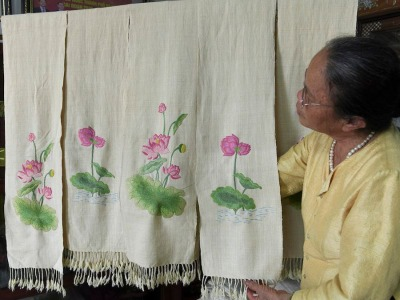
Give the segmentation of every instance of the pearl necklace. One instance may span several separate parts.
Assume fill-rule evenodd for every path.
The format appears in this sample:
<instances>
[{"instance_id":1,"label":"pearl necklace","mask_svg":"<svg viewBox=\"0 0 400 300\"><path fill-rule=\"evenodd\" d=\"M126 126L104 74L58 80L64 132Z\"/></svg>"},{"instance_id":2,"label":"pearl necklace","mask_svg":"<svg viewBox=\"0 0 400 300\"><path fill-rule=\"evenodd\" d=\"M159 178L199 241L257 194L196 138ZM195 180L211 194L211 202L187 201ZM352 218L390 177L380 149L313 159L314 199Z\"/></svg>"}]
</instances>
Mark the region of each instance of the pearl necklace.
<instances>
[{"instance_id":1,"label":"pearl necklace","mask_svg":"<svg viewBox=\"0 0 400 300\"><path fill-rule=\"evenodd\" d=\"M371 140L375 133L375 132L372 131L362 142L350 150L347 155L346 158L347 159L362 148ZM329 171L332 172L334 168L333 166L334 150L336 144L336 140L333 140L332 144L330 148L329 155Z\"/></svg>"}]
</instances>

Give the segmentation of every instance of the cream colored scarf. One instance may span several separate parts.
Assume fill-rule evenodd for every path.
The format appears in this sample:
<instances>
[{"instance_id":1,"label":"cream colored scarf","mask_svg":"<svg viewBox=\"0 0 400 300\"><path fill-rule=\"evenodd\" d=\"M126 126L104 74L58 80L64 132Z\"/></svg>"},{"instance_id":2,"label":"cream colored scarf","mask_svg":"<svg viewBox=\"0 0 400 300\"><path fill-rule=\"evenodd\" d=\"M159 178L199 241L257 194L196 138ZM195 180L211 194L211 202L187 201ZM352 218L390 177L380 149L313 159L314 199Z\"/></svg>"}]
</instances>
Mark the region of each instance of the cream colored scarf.
<instances>
[{"instance_id":1,"label":"cream colored scarf","mask_svg":"<svg viewBox=\"0 0 400 300\"><path fill-rule=\"evenodd\" d=\"M279 156L283 154L310 131L299 124L295 108L297 91L303 87L304 73L312 57L325 45L326 41L341 35L355 35L356 31L357 1L341 0L332 1L310 0L305 1L277 0L278 5L276 53L276 77L277 84L276 89L277 147ZM302 263L304 234L301 213L299 208L301 195L297 195L282 201L283 218L283 234L284 238L283 251L284 260L282 278L288 278L300 280Z\"/></svg>"}]
</instances>

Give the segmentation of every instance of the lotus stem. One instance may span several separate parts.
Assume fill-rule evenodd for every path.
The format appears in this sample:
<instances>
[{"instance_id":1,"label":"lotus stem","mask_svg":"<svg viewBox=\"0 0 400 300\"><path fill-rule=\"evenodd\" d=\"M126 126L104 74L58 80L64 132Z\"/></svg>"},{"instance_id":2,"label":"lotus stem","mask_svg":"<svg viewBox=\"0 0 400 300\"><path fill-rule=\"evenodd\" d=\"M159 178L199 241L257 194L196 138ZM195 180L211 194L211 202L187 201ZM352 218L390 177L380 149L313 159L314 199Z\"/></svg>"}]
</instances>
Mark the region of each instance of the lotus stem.
<instances>
[{"instance_id":1,"label":"lotus stem","mask_svg":"<svg viewBox=\"0 0 400 300\"><path fill-rule=\"evenodd\" d=\"M172 163L172 159L174 154L178 149L179 151L180 145L174 149L170 157L170 161L169 165L170 167Z\"/></svg>"},{"instance_id":2,"label":"lotus stem","mask_svg":"<svg viewBox=\"0 0 400 300\"><path fill-rule=\"evenodd\" d=\"M165 178L162 184L163 187L166 187L167 181L168 183L169 173Z\"/></svg>"},{"instance_id":3,"label":"lotus stem","mask_svg":"<svg viewBox=\"0 0 400 300\"><path fill-rule=\"evenodd\" d=\"M32 141L34 145L35 159L37 162L37 150L36 145L34 141Z\"/></svg>"},{"instance_id":4,"label":"lotus stem","mask_svg":"<svg viewBox=\"0 0 400 300\"><path fill-rule=\"evenodd\" d=\"M163 135L165 135L165 122L166 124L165 116L165 112L163 112Z\"/></svg>"},{"instance_id":5,"label":"lotus stem","mask_svg":"<svg viewBox=\"0 0 400 300\"><path fill-rule=\"evenodd\" d=\"M45 176L43 182L43 187L45 187L46 179L50 172L50 170Z\"/></svg>"},{"instance_id":6,"label":"lotus stem","mask_svg":"<svg viewBox=\"0 0 400 300\"><path fill-rule=\"evenodd\" d=\"M176 121L172 122L168 130L168 134L166 135L170 136L170 131L172 127L175 123L175 122Z\"/></svg>"},{"instance_id":7,"label":"lotus stem","mask_svg":"<svg viewBox=\"0 0 400 300\"><path fill-rule=\"evenodd\" d=\"M235 152L234 165L233 177L234 181L234 187L236 191L236 175L235 177L236 171L237 156L237 152Z\"/></svg>"},{"instance_id":8,"label":"lotus stem","mask_svg":"<svg viewBox=\"0 0 400 300\"><path fill-rule=\"evenodd\" d=\"M94 175L93 166L94 152L94 144L92 144L92 148L91 159L91 173L92 177Z\"/></svg>"}]
</instances>

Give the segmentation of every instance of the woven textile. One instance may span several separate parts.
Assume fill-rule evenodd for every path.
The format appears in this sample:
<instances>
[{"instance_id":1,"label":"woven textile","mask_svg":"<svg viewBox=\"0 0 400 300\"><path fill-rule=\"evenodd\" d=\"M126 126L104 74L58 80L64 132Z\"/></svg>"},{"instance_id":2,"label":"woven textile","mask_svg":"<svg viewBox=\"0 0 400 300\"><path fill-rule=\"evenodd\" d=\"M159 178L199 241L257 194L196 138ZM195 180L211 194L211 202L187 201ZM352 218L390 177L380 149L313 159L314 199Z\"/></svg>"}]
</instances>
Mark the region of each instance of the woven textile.
<instances>
[{"instance_id":1,"label":"woven textile","mask_svg":"<svg viewBox=\"0 0 400 300\"><path fill-rule=\"evenodd\" d=\"M322 1L318 0L297 1L287 0L278 0L277 15L277 38L276 55L277 59L276 72L277 84L276 89L277 147L279 156L283 154L310 131L299 124L295 108L297 90L303 87L304 73L313 55L321 49L329 39L342 35L354 35L356 31L357 0ZM292 205L294 200L285 199L282 203L284 246L283 244L284 267L282 277L294 279L300 279L303 253L304 234L300 210Z\"/></svg>"},{"instance_id":2,"label":"woven textile","mask_svg":"<svg viewBox=\"0 0 400 300\"><path fill-rule=\"evenodd\" d=\"M213 6L205 7L202 17L208 20L208 25L201 27L200 41L204 41L205 47L201 49L200 64L205 75L200 83L201 98L198 106L196 187L201 217L200 236L202 267L205 276L204 281L210 280L212 289L208 289L203 284L203 296L215 299L228 295L232 299L245 298L243 282L239 279L247 278L265 281L278 279L280 273L282 257L282 244L281 211L276 155L274 106L275 92L275 78L274 74L275 58L274 42L275 14L275 1L216 1Z\"/></svg>"},{"instance_id":3,"label":"woven textile","mask_svg":"<svg viewBox=\"0 0 400 300\"><path fill-rule=\"evenodd\" d=\"M265 5L262 0L249 4L243 0L205 1L184 1L71 12L38 17L30 15L6 19L5 35L19 38L14 42L6 39L5 49L19 48L26 43L26 37L15 34L21 23L26 24L25 33L37 21L35 32L43 32L50 26L55 33L36 42L32 37L28 40L33 46L22 49L23 53L9 52L7 58L11 75L22 71L11 64L20 56L32 58L31 47L42 54L38 63L46 65L44 78L33 75L25 79L8 78L7 114L34 126L7 127L7 137L23 136L26 140L12 139L20 149L15 155L16 163L7 169L7 192L16 196L7 198L7 228L13 227L34 237L37 249L30 257L17 251L27 248L22 242L26 237L10 232L9 239L10 265L15 271L9 285L41 288L47 277L57 274L60 282L44 287L61 291L61 260L63 245L66 249L64 265L76 271L75 284L86 283L96 286L110 282L114 285L135 285L141 288L153 288L160 284L190 283L199 272L196 197L207 204L215 222L220 207L239 215L238 210L250 213L257 207L263 210L264 190L269 186L272 190L268 206L262 217L273 215L271 234L275 236L277 247L271 250L275 255L265 259L272 268L267 273L262 266L253 276L254 267L240 273L240 265L225 275L229 278L275 279L280 270L281 252L281 226L277 171L272 169L267 174L257 168L256 153L270 158L270 163L276 167L273 108L274 104L274 62L273 37L275 4ZM44 199L58 219L45 228L39 228L24 220L24 216L14 207L18 201L23 202L33 221L41 222L44 211L31 206ZM40 83L59 96L40 94L40 102L45 104L46 110L40 111L37 102L26 104L21 100L34 98ZM249 103L260 107L260 114L252 117L250 108L243 114L234 112L236 106L247 107ZM265 117L269 119L259 133L268 135L268 145L258 137L253 127ZM212 138L208 137L212 129L207 120L219 118L221 113L228 113L226 119L216 123ZM265 257L260 240L254 239L247 248L259 247L257 258ZM262 223L254 221L255 225L241 224L243 233L257 227L264 233ZM207 268L211 258L205 252L205 275L210 276L217 270ZM32 78L39 81L28 84L23 98L16 92ZM64 245L61 239L61 213L64 217ZM48 265L52 257L46 248L54 249L55 263ZM227 101L233 101L230 112L222 110ZM52 158L59 164L47 172L46 166L52 163ZM27 108L26 115L17 113L22 104ZM39 122L45 112L52 122ZM48 44L49 52L42 52L41 44ZM54 24L53 18L64 22L62 26ZM20 67L31 68L31 63L23 62ZM46 133L56 129L57 136L50 136ZM58 78L52 70L56 67L60 68ZM225 192L234 200L227 204ZM33 275L20 271L30 267ZM219 143L225 138L228 142L225 148ZM43 134L49 142L38 142ZM233 163L237 160L237 169L234 174ZM263 20L267 11L272 15ZM214 163L223 162L217 169ZM196 193L197 188L201 189L201 196ZM255 259L250 262L257 268ZM230 225L225 226L228 234Z\"/></svg>"},{"instance_id":4,"label":"woven textile","mask_svg":"<svg viewBox=\"0 0 400 300\"><path fill-rule=\"evenodd\" d=\"M67 23L66 14L49 14L44 18L36 15L28 17L20 16L2 20L2 26L4 34L5 104L7 146L6 151L7 158L5 215L6 219L7 253L10 267L10 280L9 284L12 289L16 286L28 288L63 291L62 282L62 262L63 240L62 207L63 192L62 185L63 172L60 139L62 135L61 114L63 99L63 86L65 51L65 39Z\"/></svg>"},{"instance_id":5,"label":"woven textile","mask_svg":"<svg viewBox=\"0 0 400 300\"><path fill-rule=\"evenodd\" d=\"M95 286L111 281L115 285L132 284L142 288L182 281L186 284L193 281L199 268L196 241L197 214L194 181L196 102L198 75L197 59L198 55L197 24L191 22L197 18L195 2L178 2L149 5L118 7L105 10L84 10L69 14L69 20L66 56L66 85L64 114L65 138L65 177L68 197L65 202L67 247L67 265L78 272L74 283L88 282Z\"/></svg>"},{"instance_id":6,"label":"woven textile","mask_svg":"<svg viewBox=\"0 0 400 300\"><path fill-rule=\"evenodd\" d=\"M298 10L314 18L316 9L327 14L310 28L319 28L308 39L296 37L297 31L282 27L293 18L297 30L300 19L287 1L243 0L199 0L141 4L79 11L6 17L2 19L5 62L5 97L7 169L6 174L6 219L8 254L11 271L10 287L23 287L64 292L62 285L62 266L76 270L75 282L97 286L111 282L115 286L134 285L144 289L178 282L189 283L200 274L200 247L203 276L203 297L244 299L243 278L272 283L280 277L282 264L282 219L277 169L276 132L279 152L302 135L296 120L288 107L293 107L296 91L301 85L304 69L312 55L331 36L354 29L356 6L320 5L318 1L303 1ZM300 63L289 49L298 43L302 45L311 40L313 45L302 48ZM330 14L344 18L337 27L321 26ZM276 10L287 10L276 22ZM275 129L275 101L277 105L278 130ZM290 245L291 249L300 248L300 239ZM285 257L299 258L296 250Z\"/></svg>"}]
</instances>

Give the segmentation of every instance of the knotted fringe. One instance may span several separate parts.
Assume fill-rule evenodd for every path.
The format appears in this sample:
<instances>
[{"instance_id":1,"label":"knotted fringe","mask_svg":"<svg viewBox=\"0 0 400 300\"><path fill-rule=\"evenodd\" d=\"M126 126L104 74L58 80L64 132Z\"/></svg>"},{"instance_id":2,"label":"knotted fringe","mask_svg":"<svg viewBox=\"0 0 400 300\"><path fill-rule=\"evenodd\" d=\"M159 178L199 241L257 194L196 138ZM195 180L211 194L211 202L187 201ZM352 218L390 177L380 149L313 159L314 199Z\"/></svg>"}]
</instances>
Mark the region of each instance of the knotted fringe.
<instances>
[{"instance_id":1,"label":"knotted fringe","mask_svg":"<svg viewBox=\"0 0 400 300\"><path fill-rule=\"evenodd\" d=\"M160 285L174 284L181 282L186 286L196 279L196 275L199 279L201 275L200 262L197 260L189 264L172 264L161 266L148 268L142 267L129 261L125 254L120 252L80 252L64 250L64 265L76 272L74 280L75 285L86 283L91 286L96 287L107 284L111 282L112 286L121 287L125 285L129 286L133 285L141 289L153 289Z\"/></svg>"},{"instance_id":2,"label":"knotted fringe","mask_svg":"<svg viewBox=\"0 0 400 300\"><path fill-rule=\"evenodd\" d=\"M283 258L283 266L281 274L281 280L288 279L296 280L300 281L301 279L303 260L303 258Z\"/></svg>"},{"instance_id":3,"label":"knotted fringe","mask_svg":"<svg viewBox=\"0 0 400 300\"><path fill-rule=\"evenodd\" d=\"M217 277L203 276L202 280L201 295L201 300L223 300L227 299L236 300L243 300L247 299L247 288L245 284L245 280L239 279L234 279ZM258 284L271 284L271 282L264 280L258 280Z\"/></svg>"},{"instance_id":4,"label":"knotted fringe","mask_svg":"<svg viewBox=\"0 0 400 300\"><path fill-rule=\"evenodd\" d=\"M10 268L10 277L8 285L9 289L13 291L15 290L15 287L29 289L27 290L35 289L40 292L44 290L49 291L55 291L60 293L64 296L66 295L66 291L63 287L63 275L58 271L54 269L32 268L26 268L16 269Z\"/></svg>"}]
</instances>

